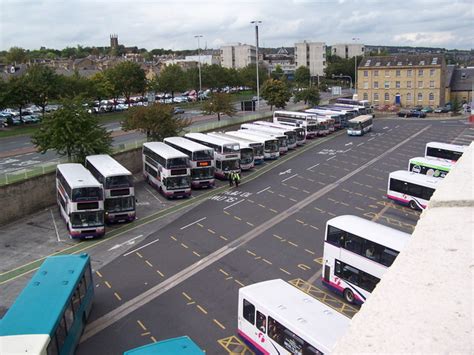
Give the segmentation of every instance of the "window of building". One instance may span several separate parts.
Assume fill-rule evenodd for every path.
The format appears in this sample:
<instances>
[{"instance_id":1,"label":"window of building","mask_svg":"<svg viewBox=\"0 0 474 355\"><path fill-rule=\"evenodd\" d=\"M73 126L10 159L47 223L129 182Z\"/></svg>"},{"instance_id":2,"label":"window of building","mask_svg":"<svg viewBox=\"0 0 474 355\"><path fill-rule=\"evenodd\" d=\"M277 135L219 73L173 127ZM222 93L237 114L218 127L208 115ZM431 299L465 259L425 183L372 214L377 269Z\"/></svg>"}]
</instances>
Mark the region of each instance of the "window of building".
<instances>
[{"instance_id":1,"label":"window of building","mask_svg":"<svg viewBox=\"0 0 474 355\"><path fill-rule=\"evenodd\" d=\"M364 93L363 94L363 100L368 100L368 93L366 92Z\"/></svg>"},{"instance_id":2,"label":"window of building","mask_svg":"<svg viewBox=\"0 0 474 355\"><path fill-rule=\"evenodd\" d=\"M368 77L368 71L366 70L364 70L364 75L363 73L364 77Z\"/></svg>"},{"instance_id":3,"label":"window of building","mask_svg":"<svg viewBox=\"0 0 474 355\"><path fill-rule=\"evenodd\" d=\"M406 100L408 101L412 101L412 94L411 93L407 93L406 96Z\"/></svg>"},{"instance_id":4,"label":"window of building","mask_svg":"<svg viewBox=\"0 0 474 355\"><path fill-rule=\"evenodd\" d=\"M389 101L389 93L385 93L384 95L384 99L385 101Z\"/></svg>"},{"instance_id":5,"label":"window of building","mask_svg":"<svg viewBox=\"0 0 474 355\"><path fill-rule=\"evenodd\" d=\"M419 69L418 72L418 76L423 76L423 69Z\"/></svg>"},{"instance_id":6,"label":"window of building","mask_svg":"<svg viewBox=\"0 0 474 355\"><path fill-rule=\"evenodd\" d=\"M378 89L379 88L379 84L378 81L374 81L374 89Z\"/></svg>"},{"instance_id":7,"label":"window of building","mask_svg":"<svg viewBox=\"0 0 474 355\"><path fill-rule=\"evenodd\" d=\"M407 88L410 89L412 88L412 82L411 81L407 81Z\"/></svg>"},{"instance_id":8,"label":"window of building","mask_svg":"<svg viewBox=\"0 0 474 355\"><path fill-rule=\"evenodd\" d=\"M396 88L400 88L400 81L396 81Z\"/></svg>"},{"instance_id":9,"label":"window of building","mask_svg":"<svg viewBox=\"0 0 474 355\"><path fill-rule=\"evenodd\" d=\"M388 77L390 76L390 70L385 70L385 76Z\"/></svg>"},{"instance_id":10,"label":"window of building","mask_svg":"<svg viewBox=\"0 0 474 355\"><path fill-rule=\"evenodd\" d=\"M374 93L373 97L374 95L374 101L379 101L379 94L378 93Z\"/></svg>"},{"instance_id":11,"label":"window of building","mask_svg":"<svg viewBox=\"0 0 474 355\"><path fill-rule=\"evenodd\" d=\"M423 94L422 93L418 93L418 94L417 98L418 96L418 101L422 101L423 99Z\"/></svg>"},{"instance_id":12,"label":"window of building","mask_svg":"<svg viewBox=\"0 0 474 355\"><path fill-rule=\"evenodd\" d=\"M412 75L412 69L408 69L407 72L407 77L411 77Z\"/></svg>"},{"instance_id":13,"label":"window of building","mask_svg":"<svg viewBox=\"0 0 474 355\"><path fill-rule=\"evenodd\" d=\"M401 70L397 69L396 72L396 77L400 77L401 75Z\"/></svg>"},{"instance_id":14,"label":"window of building","mask_svg":"<svg viewBox=\"0 0 474 355\"><path fill-rule=\"evenodd\" d=\"M430 69L430 75L431 77L435 75L435 69Z\"/></svg>"},{"instance_id":15,"label":"window of building","mask_svg":"<svg viewBox=\"0 0 474 355\"><path fill-rule=\"evenodd\" d=\"M384 84L384 88L389 89L390 87L390 82L389 81L385 81Z\"/></svg>"},{"instance_id":16,"label":"window of building","mask_svg":"<svg viewBox=\"0 0 474 355\"><path fill-rule=\"evenodd\" d=\"M434 101L434 93L429 93L429 101Z\"/></svg>"},{"instance_id":17,"label":"window of building","mask_svg":"<svg viewBox=\"0 0 474 355\"><path fill-rule=\"evenodd\" d=\"M368 81L364 81L363 86L364 89L368 89L369 88L369 84Z\"/></svg>"},{"instance_id":18,"label":"window of building","mask_svg":"<svg viewBox=\"0 0 474 355\"><path fill-rule=\"evenodd\" d=\"M423 81L418 81L418 88L423 88Z\"/></svg>"},{"instance_id":19,"label":"window of building","mask_svg":"<svg viewBox=\"0 0 474 355\"><path fill-rule=\"evenodd\" d=\"M430 81L430 88L434 88L435 86L435 85L434 81Z\"/></svg>"},{"instance_id":20,"label":"window of building","mask_svg":"<svg viewBox=\"0 0 474 355\"><path fill-rule=\"evenodd\" d=\"M377 77L379 76L379 71L378 70L374 70L374 76L378 76Z\"/></svg>"}]
</instances>

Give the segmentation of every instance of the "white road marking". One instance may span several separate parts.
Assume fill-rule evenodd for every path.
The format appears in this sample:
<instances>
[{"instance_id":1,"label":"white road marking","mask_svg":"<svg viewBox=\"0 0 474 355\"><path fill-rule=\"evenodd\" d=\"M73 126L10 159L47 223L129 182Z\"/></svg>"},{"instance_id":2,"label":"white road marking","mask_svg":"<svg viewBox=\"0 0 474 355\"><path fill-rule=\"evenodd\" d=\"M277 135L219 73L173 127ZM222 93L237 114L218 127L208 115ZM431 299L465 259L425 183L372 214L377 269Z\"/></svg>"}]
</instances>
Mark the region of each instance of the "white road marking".
<instances>
[{"instance_id":1,"label":"white road marking","mask_svg":"<svg viewBox=\"0 0 474 355\"><path fill-rule=\"evenodd\" d=\"M364 144L364 142L361 143L356 146L360 146Z\"/></svg>"},{"instance_id":2,"label":"white road marking","mask_svg":"<svg viewBox=\"0 0 474 355\"><path fill-rule=\"evenodd\" d=\"M256 193L257 194L259 194L269 189L270 189L271 186L269 186L264 189Z\"/></svg>"},{"instance_id":3,"label":"white road marking","mask_svg":"<svg viewBox=\"0 0 474 355\"><path fill-rule=\"evenodd\" d=\"M160 203L165 204L165 202L164 202L157 197L148 187L145 187L145 191L146 189L154 198L160 202Z\"/></svg>"},{"instance_id":4,"label":"white road marking","mask_svg":"<svg viewBox=\"0 0 474 355\"><path fill-rule=\"evenodd\" d=\"M298 175L299 174L295 174L281 181L282 182L284 182Z\"/></svg>"},{"instance_id":5,"label":"white road marking","mask_svg":"<svg viewBox=\"0 0 474 355\"><path fill-rule=\"evenodd\" d=\"M344 145L347 146L348 146L353 144L354 143L350 142L346 144Z\"/></svg>"},{"instance_id":6,"label":"white road marking","mask_svg":"<svg viewBox=\"0 0 474 355\"><path fill-rule=\"evenodd\" d=\"M320 163L316 164L306 169L306 170L310 170L315 167L320 165Z\"/></svg>"},{"instance_id":7,"label":"white road marking","mask_svg":"<svg viewBox=\"0 0 474 355\"><path fill-rule=\"evenodd\" d=\"M333 156L327 159L325 160L328 161L336 157L337 156Z\"/></svg>"},{"instance_id":8,"label":"white road marking","mask_svg":"<svg viewBox=\"0 0 474 355\"><path fill-rule=\"evenodd\" d=\"M367 140L370 141L376 138L374 137Z\"/></svg>"},{"instance_id":9,"label":"white road marking","mask_svg":"<svg viewBox=\"0 0 474 355\"><path fill-rule=\"evenodd\" d=\"M153 241L142 246L131 251L124 254L123 255L124 257L136 252L137 251L142 249L146 247L159 241L159 239L157 239Z\"/></svg>"},{"instance_id":10,"label":"white road marking","mask_svg":"<svg viewBox=\"0 0 474 355\"><path fill-rule=\"evenodd\" d=\"M183 230L191 226L192 225L193 225L200 222L201 221L207 219L207 217L204 217L191 223L187 225L180 228L180 230Z\"/></svg>"},{"instance_id":11,"label":"white road marking","mask_svg":"<svg viewBox=\"0 0 474 355\"><path fill-rule=\"evenodd\" d=\"M282 175L291 173L292 169L289 169L285 171L279 173L279 175Z\"/></svg>"},{"instance_id":12,"label":"white road marking","mask_svg":"<svg viewBox=\"0 0 474 355\"><path fill-rule=\"evenodd\" d=\"M143 235L139 235L124 242L123 243L117 244L111 247L108 251L114 250L121 247L125 245L130 245L134 244L136 239L143 237Z\"/></svg>"},{"instance_id":13,"label":"white road marking","mask_svg":"<svg viewBox=\"0 0 474 355\"><path fill-rule=\"evenodd\" d=\"M246 200L244 199L239 201L238 201L235 203L224 208L224 210L225 210L238 204Z\"/></svg>"},{"instance_id":14,"label":"white road marking","mask_svg":"<svg viewBox=\"0 0 474 355\"><path fill-rule=\"evenodd\" d=\"M57 227L53 213L52 209L50 209L52 219L54 227L58 242L61 242L61 239L60 239Z\"/></svg>"}]
</instances>

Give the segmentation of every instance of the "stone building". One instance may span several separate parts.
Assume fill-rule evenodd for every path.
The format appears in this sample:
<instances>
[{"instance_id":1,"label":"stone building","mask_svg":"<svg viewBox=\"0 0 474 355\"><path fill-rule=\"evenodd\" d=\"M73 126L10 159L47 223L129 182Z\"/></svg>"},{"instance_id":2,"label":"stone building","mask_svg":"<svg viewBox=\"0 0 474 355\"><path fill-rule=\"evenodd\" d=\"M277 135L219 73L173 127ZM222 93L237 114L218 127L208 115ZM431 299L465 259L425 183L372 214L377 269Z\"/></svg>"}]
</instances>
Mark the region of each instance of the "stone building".
<instances>
[{"instance_id":1,"label":"stone building","mask_svg":"<svg viewBox=\"0 0 474 355\"><path fill-rule=\"evenodd\" d=\"M326 47L325 43L321 42L310 42L304 41L299 43L295 43L295 62L296 68L303 66L308 67L310 71L310 74L312 77L317 76L322 76L325 74L324 71L326 67Z\"/></svg>"},{"instance_id":2,"label":"stone building","mask_svg":"<svg viewBox=\"0 0 474 355\"><path fill-rule=\"evenodd\" d=\"M256 47L251 45L238 43L236 44L232 44L221 46L221 65L226 68L235 68L233 69L243 68L251 64L256 64Z\"/></svg>"}]
</instances>

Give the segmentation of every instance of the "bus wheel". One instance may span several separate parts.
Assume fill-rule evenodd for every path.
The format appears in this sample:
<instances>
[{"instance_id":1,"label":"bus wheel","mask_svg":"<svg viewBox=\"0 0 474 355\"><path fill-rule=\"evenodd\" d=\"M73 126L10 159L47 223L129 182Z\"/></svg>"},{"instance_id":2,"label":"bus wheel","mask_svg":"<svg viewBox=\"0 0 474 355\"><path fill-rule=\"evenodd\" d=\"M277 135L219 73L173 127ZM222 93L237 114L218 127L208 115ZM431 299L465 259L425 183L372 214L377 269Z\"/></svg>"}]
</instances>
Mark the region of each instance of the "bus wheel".
<instances>
[{"instance_id":1,"label":"bus wheel","mask_svg":"<svg viewBox=\"0 0 474 355\"><path fill-rule=\"evenodd\" d=\"M354 302L354 294L351 289L346 288L344 291L344 297L347 302L352 303Z\"/></svg>"},{"instance_id":2,"label":"bus wheel","mask_svg":"<svg viewBox=\"0 0 474 355\"><path fill-rule=\"evenodd\" d=\"M418 207L415 201L413 200L411 200L409 204L409 207L414 210L418 210Z\"/></svg>"}]
</instances>

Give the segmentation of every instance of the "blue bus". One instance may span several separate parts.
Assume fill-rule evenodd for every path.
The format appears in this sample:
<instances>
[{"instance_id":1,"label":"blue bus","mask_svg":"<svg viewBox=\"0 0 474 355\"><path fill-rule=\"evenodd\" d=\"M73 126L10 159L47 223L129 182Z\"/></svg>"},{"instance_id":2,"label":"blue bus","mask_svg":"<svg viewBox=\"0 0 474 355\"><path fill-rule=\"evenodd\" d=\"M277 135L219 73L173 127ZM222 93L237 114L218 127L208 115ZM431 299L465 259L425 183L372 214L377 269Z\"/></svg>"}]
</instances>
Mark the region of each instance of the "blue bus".
<instances>
[{"instance_id":1,"label":"blue bus","mask_svg":"<svg viewBox=\"0 0 474 355\"><path fill-rule=\"evenodd\" d=\"M91 309L93 298L93 288L90 258L86 253L79 255L63 255L47 257L40 267L1 320L0 327L1 354L29 354L66 355L73 354L84 328Z\"/></svg>"},{"instance_id":2,"label":"blue bus","mask_svg":"<svg viewBox=\"0 0 474 355\"><path fill-rule=\"evenodd\" d=\"M158 354L163 355L204 355L205 353L187 336L183 336L181 337L173 338L150 344L126 351L123 355L154 355Z\"/></svg>"}]
</instances>

